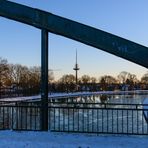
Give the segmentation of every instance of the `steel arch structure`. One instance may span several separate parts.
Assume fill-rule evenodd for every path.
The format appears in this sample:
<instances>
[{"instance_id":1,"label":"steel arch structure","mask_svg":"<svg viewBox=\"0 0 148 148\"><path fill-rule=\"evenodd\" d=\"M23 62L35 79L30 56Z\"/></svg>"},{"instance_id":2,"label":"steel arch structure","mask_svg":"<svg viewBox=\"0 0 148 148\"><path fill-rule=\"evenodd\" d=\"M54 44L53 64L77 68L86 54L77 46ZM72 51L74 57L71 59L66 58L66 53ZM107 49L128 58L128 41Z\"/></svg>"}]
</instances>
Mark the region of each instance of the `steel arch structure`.
<instances>
[{"instance_id":1,"label":"steel arch structure","mask_svg":"<svg viewBox=\"0 0 148 148\"><path fill-rule=\"evenodd\" d=\"M49 32L63 36L80 42L91 46L107 52L135 63L145 67L148 68L148 47L141 45L120 37L92 27L61 17L44 11L19 4L4 0L0 0L0 16L20 22L26 24L33 26L37 28L41 29L41 41L42 39L41 46L42 53L41 56L41 91L42 105L43 107L41 119L42 130L48 130L48 106L47 108L48 102L48 32Z\"/></svg>"}]
</instances>

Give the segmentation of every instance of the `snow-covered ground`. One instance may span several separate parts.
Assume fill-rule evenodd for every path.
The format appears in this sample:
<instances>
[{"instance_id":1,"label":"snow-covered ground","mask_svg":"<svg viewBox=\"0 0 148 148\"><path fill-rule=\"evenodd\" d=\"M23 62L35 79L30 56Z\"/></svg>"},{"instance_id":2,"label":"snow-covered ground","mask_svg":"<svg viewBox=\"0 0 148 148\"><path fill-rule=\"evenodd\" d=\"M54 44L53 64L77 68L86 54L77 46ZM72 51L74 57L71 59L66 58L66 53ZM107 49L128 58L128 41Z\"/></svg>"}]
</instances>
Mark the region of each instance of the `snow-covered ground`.
<instances>
[{"instance_id":1,"label":"snow-covered ground","mask_svg":"<svg viewBox=\"0 0 148 148\"><path fill-rule=\"evenodd\" d=\"M148 136L123 136L105 135L107 136L102 135L86 134L79 134L61 133L41 132L24 132L6 131L0 131L0 148L147 148L148 146Z\"/></svg>"}]
</instances>

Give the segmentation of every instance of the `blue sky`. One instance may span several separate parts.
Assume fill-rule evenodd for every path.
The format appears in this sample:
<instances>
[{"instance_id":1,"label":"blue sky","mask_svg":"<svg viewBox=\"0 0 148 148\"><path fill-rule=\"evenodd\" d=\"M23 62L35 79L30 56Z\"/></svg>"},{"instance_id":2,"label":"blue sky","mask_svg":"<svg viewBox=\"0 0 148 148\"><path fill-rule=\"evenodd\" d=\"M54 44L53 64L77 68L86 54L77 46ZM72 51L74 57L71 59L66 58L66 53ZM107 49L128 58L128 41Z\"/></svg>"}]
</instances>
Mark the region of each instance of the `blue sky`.
<instances>
[{"instance_id":1,"label":"blue sky","mask_svg":"<svg viewBox=\"0 0 148 148\"><path fill-rule=\"evenodd\" d=\"M148 33L147 29L148 25L148 21L147 17L148 11L147 7L148 5L148 1L146 0L137 1L133 0L93 0L72 0L74 1L66 0L61 1L57 0L11 0L11 1L20 3L26 5L44 10L60 16L68 18L94 27L111 33L133 41L139 43L143 45L148 46ZM69 39L56 35L49 33L49 69L61 69L61 71L55 71L54 73L56 78L58 78L64 74L74 74L73 68L75 63L75 51L77 48L78 54L78 60L80 67L79 76L86 74L97 77L97 78L102 75L111 75L116 76L122 71L127 71L135 74L140 78L143 74L147 72L147 69L140 66L117 57L102 51ZM35 66L40 65L40 30L33 27L0 17L0 56L7 59L11 63L19 63L23 65L31 66Z\"/></svg>"}]
</instances>

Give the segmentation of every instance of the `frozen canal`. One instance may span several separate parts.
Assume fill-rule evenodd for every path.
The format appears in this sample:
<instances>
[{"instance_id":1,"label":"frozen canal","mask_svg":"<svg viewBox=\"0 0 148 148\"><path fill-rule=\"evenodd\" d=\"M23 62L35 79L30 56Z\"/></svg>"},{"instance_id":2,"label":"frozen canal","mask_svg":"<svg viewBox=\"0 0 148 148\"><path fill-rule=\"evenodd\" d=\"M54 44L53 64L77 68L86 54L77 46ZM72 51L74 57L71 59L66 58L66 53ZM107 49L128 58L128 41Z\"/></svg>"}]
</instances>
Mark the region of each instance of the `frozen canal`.
<instances>
[{"instance_id":1,"label":"frozen canal","mask_svg":"<svg viewBox=\"0 0 148 148\"><path fill-rule=\"evenodd\" d=\"M51 124L50 126L52 131L80 132L93 133L98 133L131 134L148 134L148 125L144 117L143 112L143 104L142 104L144 99L148 98L148 95L144 93L145 94L132 94L127 93L123 94L104 94L92 96L84 96L69 98L64 98L59 100L55 100L53 103L53 108L51 108L50 116L51 118ZM147 110L145 110L146 114L148 114Z\"/></svg>"},{"instance_id":2,"label":"frozen canal","mask_svg":"<svg viewBox=\"0 0 148 148\"><path fill-rule=\"evenodd\" d=\"M48 115L49 119L48 122L49 126L49 130L53 131L62 132L101 133L120 134L133 134L148 135L148 125L144 117L143 112L148 113L147 109L143 109L143 102L148 96L145 92L139 94L139 93L124 92L120 93L108 92L103 92L101 93L87 93L83 94L83 93L78 94L72 93L74 94L56 94L52 95L52 99L49 104L48 111ZM0 109L1 115L0 113L1 118L0 122L1 124L0 129L7 129L40 130L41 113L41 109L36 103L38 102L34 101L35 102L31 103L30 102L23 107L16 106L10 107L12 106L1 106ZM24 104L20 102L19 105L24 105Z\"/></svg>"}]
</instances>

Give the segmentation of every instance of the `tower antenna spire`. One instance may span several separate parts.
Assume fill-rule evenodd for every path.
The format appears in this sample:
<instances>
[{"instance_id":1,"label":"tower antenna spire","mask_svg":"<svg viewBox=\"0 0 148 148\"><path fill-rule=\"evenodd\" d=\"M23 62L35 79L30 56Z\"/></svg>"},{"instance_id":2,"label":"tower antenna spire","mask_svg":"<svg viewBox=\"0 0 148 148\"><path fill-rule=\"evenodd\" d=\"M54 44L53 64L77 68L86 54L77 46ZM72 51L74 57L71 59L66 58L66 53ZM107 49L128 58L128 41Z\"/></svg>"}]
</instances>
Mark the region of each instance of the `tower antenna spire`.
<instances>
[{"instance_id":1,"label":"tower antenna spire","mask_svg":"<svg viewBox=\"0 0 148 148\"><path fill-rule=\"evenodd\" d=\"M76 63L74 68L72 69L75 70L76 74L75 72L75 77L76 87L76 91L78 88L78 70L80 70L78 63L77 59L78 61L77 56L77 48L76 51Z\"/></svg>"},{"instance_id":2,"label":"tower antenna spire","mask_svg":"<svg viewBox=\"0 0 148 148\"><path fill-rule=\"evenodd\" d=\"M77 61L77 48L76 51L76 64L78 64Z\"/></svg>"}]
</instances>

